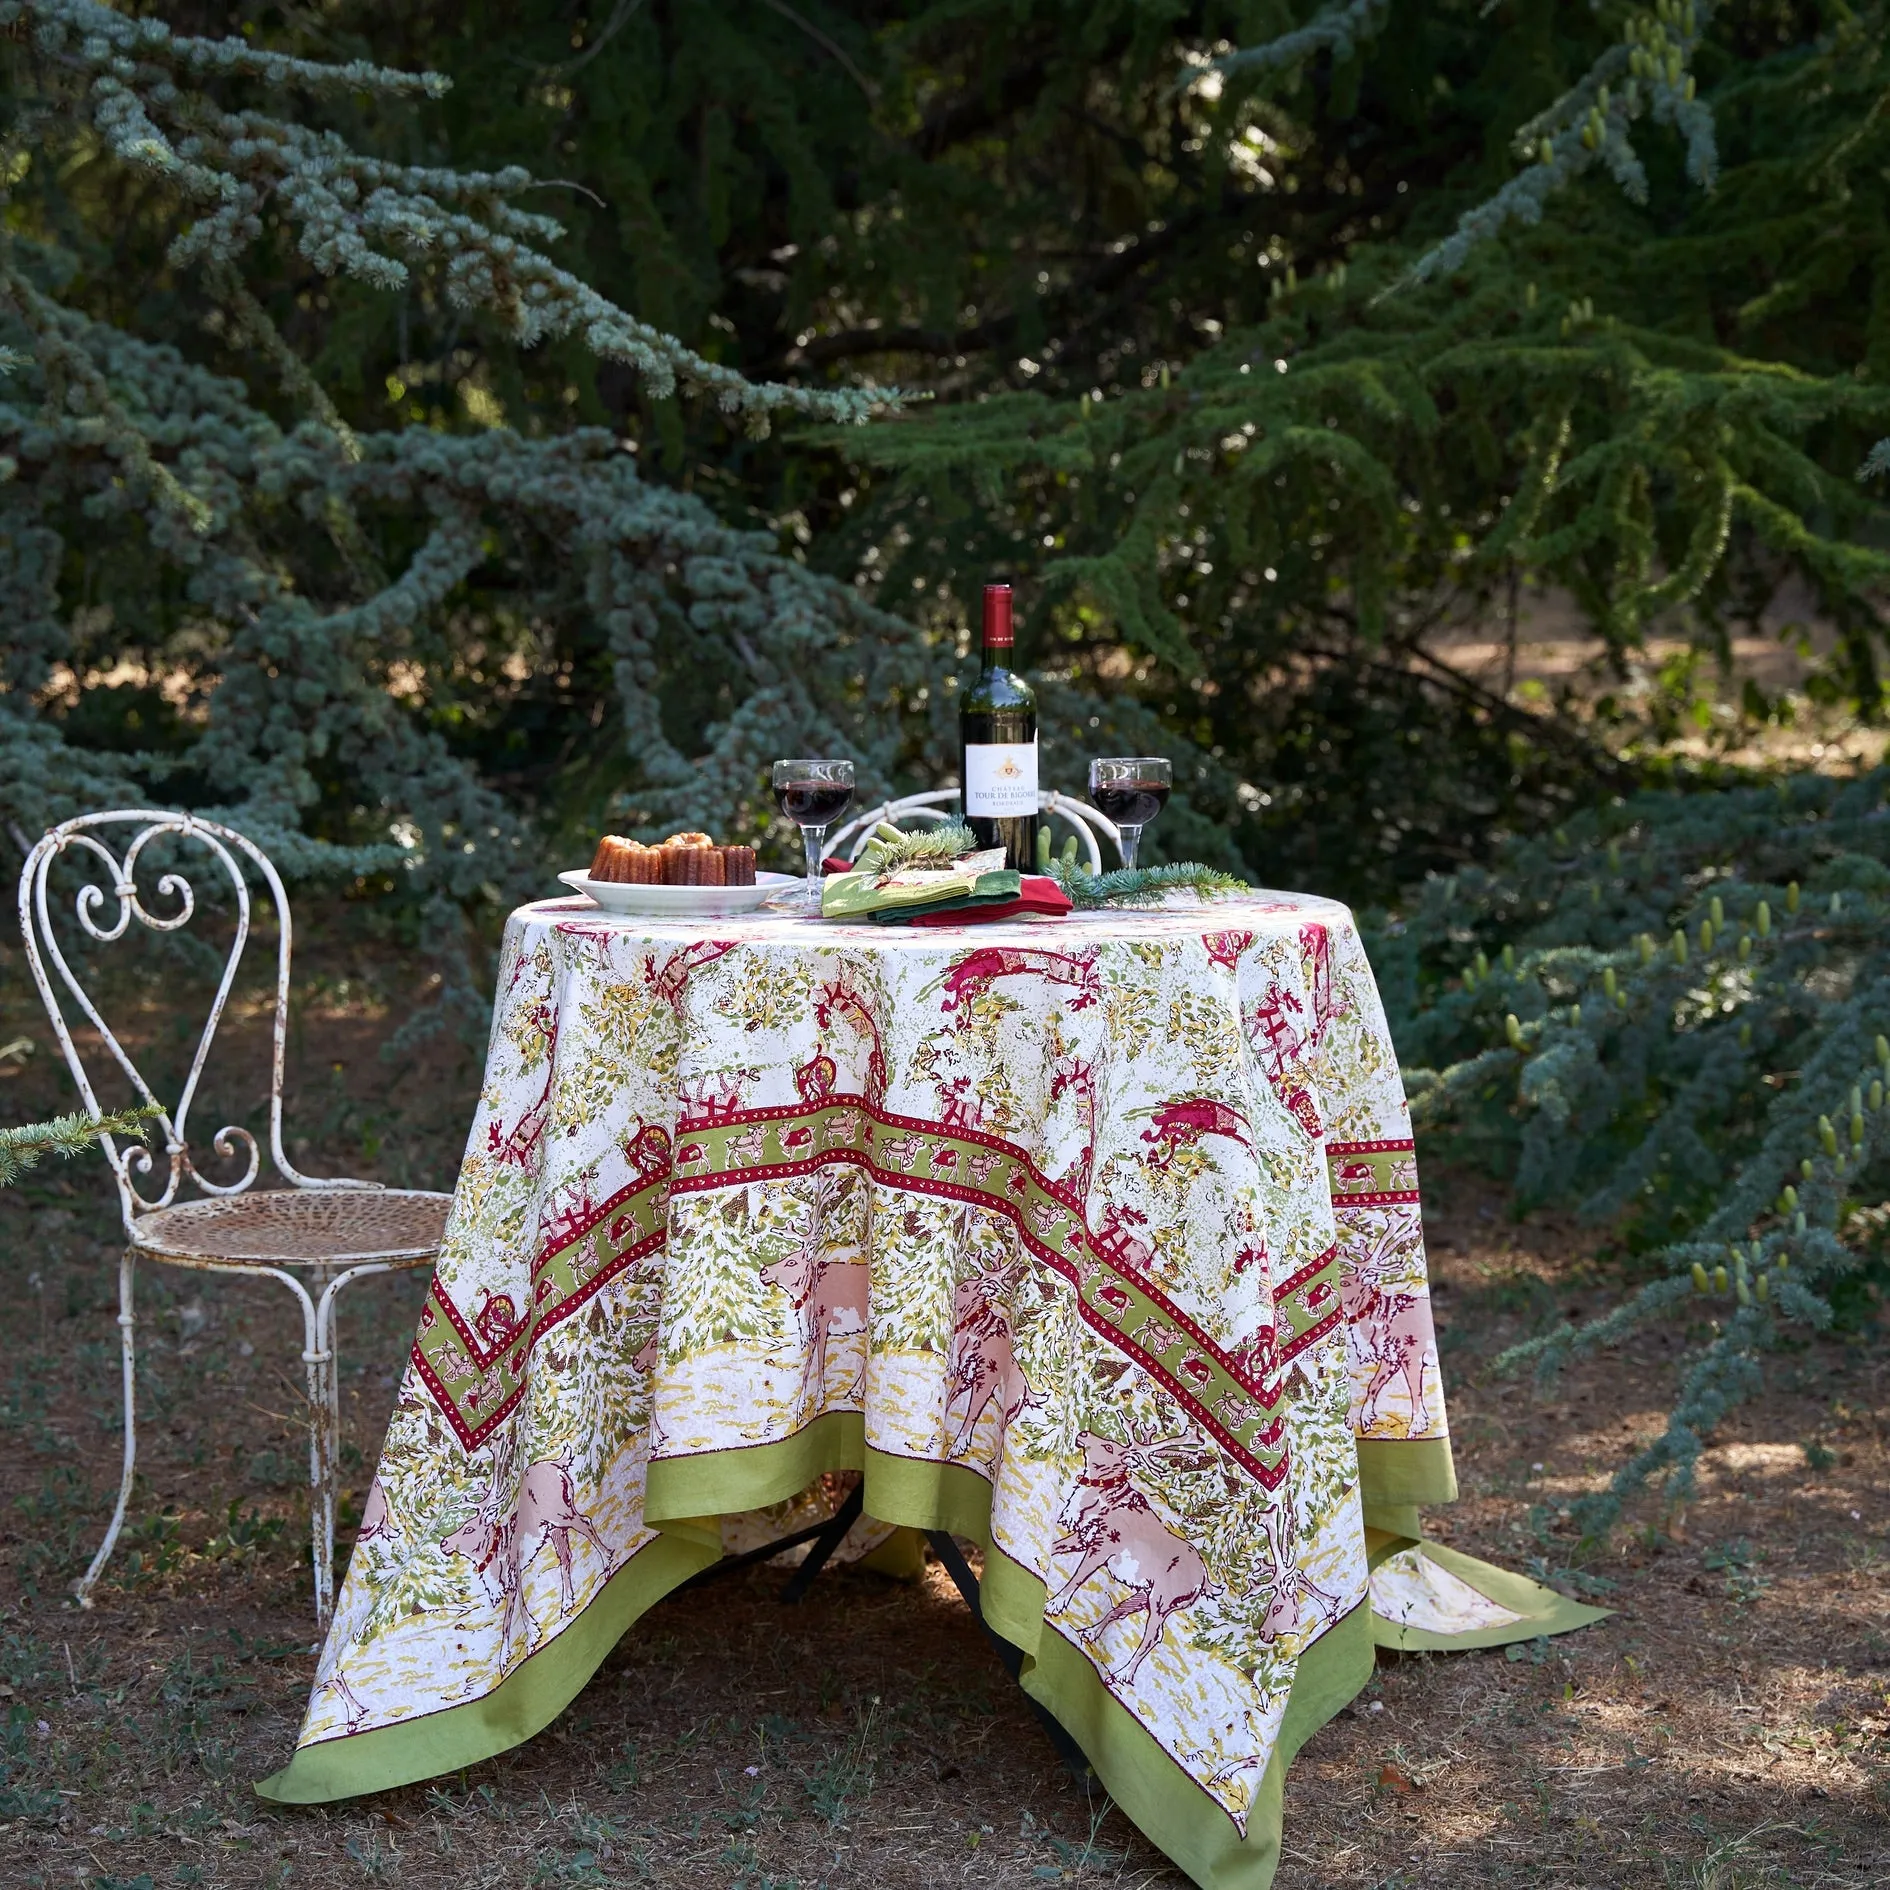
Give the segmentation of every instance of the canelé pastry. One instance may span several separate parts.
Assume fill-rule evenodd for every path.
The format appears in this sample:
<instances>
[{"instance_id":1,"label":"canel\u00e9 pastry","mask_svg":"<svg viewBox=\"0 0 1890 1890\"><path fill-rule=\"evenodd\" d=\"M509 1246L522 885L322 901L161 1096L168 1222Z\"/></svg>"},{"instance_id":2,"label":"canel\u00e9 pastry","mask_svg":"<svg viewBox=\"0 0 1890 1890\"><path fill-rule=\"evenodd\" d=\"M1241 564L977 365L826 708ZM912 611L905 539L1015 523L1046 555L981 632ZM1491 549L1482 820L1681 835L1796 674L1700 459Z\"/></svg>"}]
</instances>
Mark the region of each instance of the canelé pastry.
<instances>
[{"instance_id":1,"label":"canel\u00e9 pastry","mask_svg":"<svg viewBox=\"0 0 1890 1890\"><path fill-rule=\"evenodd\" d=\"M590 869L592 879L613 883L660 883L662 878L662 855L660 850L620 836L606 835L601 839Z\"/></svg>"},{"instance_id":2,"label":"canel\u00e9 pastry","mask_svg":"<svg viewBox=\"0 0 1890 1890\"><path fill-rule=\"evenodd\" d=\"M651 846L610 834L600 839L589 873L594 880L615 883L690 885L755 885L755 854L752 846L717 846L707 835L689 832L675 835L658 846Z\"/></svg>"},{"instance_id":3,"label":"canel\u00e9 pastry","mask_svg":"<svg viewBox=\"0 0 1890 1890\"><path fill-rule=\"evenodd\" d=\"M626 878L624 855L629 843L619 836L605 835L600 840L590 868L590 877L598 881L615 882Z\"/></svg>"}]
</instances>

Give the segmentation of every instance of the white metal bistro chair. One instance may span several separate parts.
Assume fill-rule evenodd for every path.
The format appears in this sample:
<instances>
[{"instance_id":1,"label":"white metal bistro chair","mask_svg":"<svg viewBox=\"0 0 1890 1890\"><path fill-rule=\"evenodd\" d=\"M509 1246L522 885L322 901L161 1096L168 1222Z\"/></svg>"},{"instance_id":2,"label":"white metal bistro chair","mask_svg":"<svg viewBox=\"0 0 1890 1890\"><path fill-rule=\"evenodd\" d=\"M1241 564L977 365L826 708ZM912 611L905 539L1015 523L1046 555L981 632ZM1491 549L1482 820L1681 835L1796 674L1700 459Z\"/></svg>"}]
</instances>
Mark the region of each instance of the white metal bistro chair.
<instances>
[{"instance_id":1,"label":"white metal bistro chair","mask_svg":"<svg viewBox=\"0 0 1890 1890\"><path fill-rule=\"evenodd\" d=\"M180 813L122 809L76 817L49 831L29 853L19 884L19 916L28 962L85 1107L103 1113L63 1012L58 981L143 1102L160 1110L152 1126L163 1132L162 1193L147 1196L134 1181L160 1168L160 1157L142 1144L100 1139L119 1191L127 1245L119 1283L124 1435L121 1481L110 1527L75 1593L86 1608L123 1526L133 1485L136 1451L135 1265L139 1258L200 1270L265 1275L284 1284L302 1308L308 1398L313 1576L317 1622L325 1626L332 1607L339 1399L334 1353L336 1301L343 1287L370 1275L428 1265L437 1256L451 1196L342 1178L322 1179L302 1175L288 1160L282 1144L283 1079L292 935L290 909L276 868L253 842L227 827ZM146 847L165 836L202 845L235 889L236 925L209 1014L173 1111L164 1109L61 952L48 906L48 877L55 861L70 850L110 881L107 889L88 881L76 895L76 921L89 938L107 945L125 936L133 918L155 932L178 932L194 918L197 901L188 877L170 867L158 873L152 897L176 910L152 912L136 882ZM188 1135L188 1116L250 932L250 893L239 855L260 875L274 903L279 928L268 1132L270 1159L287 1187L252 1190L261 1166L256 1137L240 1125L220 1128L209 1146L227 1161L246 1153L246 1171L229 1183L202 1175ZM116 856L99 832L125 828ZM207 1198L179 1199L187 1181Z\"/></svg>"},{"instance_id":2,"label":"white metal bistro chair","mask_svg":"<svg viewBox=\"0 0 1890 1890\"><path fill-rule=\"evenodd\" d=\"M848 858L857 859L865 847L875 826L882 821L898 822L904 816L942 823L957 817L958 788L911 794L882 804L859 815L839 829L830 843L836 853L852 842ZM1097 840L1098 834L1120 847L1118 827L1088 804L1054 790L1040 792L1038 810L1041 816L1061 816L1075 831L1085 851L1090 872L1102 871L1102 857Z\"/></svg>"}]
</instances>

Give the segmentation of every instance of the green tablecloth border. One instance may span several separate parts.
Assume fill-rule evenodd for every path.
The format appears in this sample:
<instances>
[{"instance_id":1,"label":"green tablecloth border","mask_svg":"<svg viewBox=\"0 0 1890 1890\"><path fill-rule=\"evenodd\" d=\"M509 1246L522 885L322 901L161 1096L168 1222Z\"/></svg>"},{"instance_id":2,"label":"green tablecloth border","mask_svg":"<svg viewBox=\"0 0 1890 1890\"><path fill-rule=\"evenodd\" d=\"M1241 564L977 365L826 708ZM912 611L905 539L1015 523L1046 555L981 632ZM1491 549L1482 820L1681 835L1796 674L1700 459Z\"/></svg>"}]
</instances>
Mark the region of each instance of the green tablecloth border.
<instances>
[{"instance_id":1,"label":"green tablecloth border","mask_svg":"<svg viewBox=\"0 0 1890 1890\"><path fill-rule=\"evenodd\" d=\"M1458 1491L1450 1443L1447 1437L1412 1439L1359 1438L1357 1445L1363 1502L1368 1506L1439 1505L1455 1501Z\"/></svg>"},{"instance_id":2,"label":"green tablecloth border","mask_svg":"<svg viewBox=\"0 0 1890 1890\"><path fill-rule=\"evenodd\" d=\"M259 1796L283 1804L311 1804L357 1796L451 1774L526 1741L557 1718L588 1681L629 1626L663 1596L720 1557L719 1539L711 1546L696 1529L659 1535L635 1554L561 1634L526 1658L500 1685L480 1698L403 1722L298 1748L287 1767L254 1786Z\"/></svg>"},{"instance_id":3,"label":"green tablecloth border","mask_svg":"<svg viewBox=\"0 0 1890 1890\"><path fill-rule=\"evenodd\" d=\"M791 1439L755 1448L663 1461L651 1468L648 1503L663 1532L634 1556L565 1630L483 1697L406 1722L300 1748L287 1767L256 1785L259 1796L281 1804L312 1804L377 1792L458 1771L527 1740L562 1713L631 1624L665 1594L719 1558L712 1517L720 1512L756 1508L797 1493L824 1469L863 1468L869 1515L914 1529L943 1529L985 1545L983 1606L990 1625L1025 1651L1024 1687L1072 1732L1116 1802L1145 1835L1189 1875L1212 1890L1266 1890L1278 1865L1284 1771L1300 1745L1366 1684L1373 1662L1369 1609L1361 1606L1319 1638L1302 1656L1277 1744L1250 1812L1247 1835L1165 1754L1136 1718L1108 1692L1087 1658L1044 1620L1045 1585L990 1542L991 1486L963 1466L909 1460L866 1449L859 1413L829 1413Z\"/></svg>"},{"instance_id":4,"label":"green tablecloth border","mask_svg":"<svg viewBox=\"0 0 1890 1890\"><path fill-rule=\"evenodd\" d=\"M788 1438L761 1445L657 1459L647 1470L643 1512L646 1525L665 1528L682 1519L712 1518L766 1506L795 1497L826 1471L862 1469L865 1449L864 1415L857 1410L826 1412ZM901 1520L869 1509L868 1513L890 1523Z\"/></svg>"},{"instance_id":5,"label":"green tablecloth border","mask_svg":"<svg viewBox=\"0 0 1890 1890\"><path fill-rule=\"evenodd\" d=\"M902 1528L946 1530L985 1546L982 1602L989 1625L1024 1651L1023 1687L1072 1733L1116 1803L1153 1844L1207 1890L1268 1890L1280 1858L1284 1775L1299 1747L1367 1684L1376 1646L1408 1651L1493 1647L1586 1626L1609 1612L1573 1602L1540 1584L1430 1542L1423 1551L1524 1620L1510 1626L1448 1636L1390 1625L1362 1605L1323 1634L1301 1657L1278 1738L1250 1809L1245 1836L1107 1689L1087 1657L1044 1618L1045 1584L991 1542L991 1487L964 1466L902 1458L866 1448L860 1413L827 1413L790 1439L749 1449L662 1460L649 1471L645 1513L662 1531L615 1574L586 1609L486 1696L400 1724L320 1742L299 1750L286 1768L255 1786L260 1796L281 1804L317 1803L382 1791L460 1770L527 1740L561 1714L630 1625L667 1593L720 1557L718 1515L786 1500L826 1470L863 1469L867 1513ZM1367 1516L1374 1562L1420 1539L1416 1502L1386 1498L1387 1489L1454 1487L1447 1443L1380 1446L1365 1439L1360 1459L1370 1458Z\"/></svg>"},{"instance_id":6,"label":"green tablecloth border","mask_svg":"<svg viewBox=\"0 0 1890 1890\"><path fill-rule=\"evenodd\" d=\"M1043 1635L1037 1655L1026 1662L1022 1685L1057 1717L1082 1747L1110 1795L1138 1829L1203 1890L1269 1890L1281 1856L1284 1776L1299 1748L1364 1688L1375 1668L1369 1606L1361 1604L1317 1639L1301 1656L1277 1740L1249 1810L1245 1838L1224 1811L1161 1749L1139 1721L1108 1694L1086 1657L1054 1630Z\"/></svg>"},{"instance_id":7,"label":"green tablecloth border","mask_svg":"<svg viewBox=\"0 0 1890 1890\"><path fill-rule=\"evenodd\" d=\"M988 1625L1025 1653L1022 1686L1062 1723L1085 1752L1106 1790L1138 1829L1173 1862L1207 1890L1268 1890L1280 1859L1284 1773L1302 1744L1362 1690L1371 1677L1374 1660L1369 1607L1362 1605L1328 1630L1302 1655L1273 1753L1250 1808L1245 1838L1226 1813L1164 1752L1136 1717L1110 1694L1087 1657L1043 1617L1047 1592L1042 1580L991 1542L991 1488L980 1475L962 1466L893 1456L868 1448L864 1454L866 1510L880 1520L920 1529L936 1527L981 1543L985 1550L980 1600Z\"/></svg>"},{"instance_id":8,"label":"green tablecloth border","mask_svg":"<svg viewBox=\"0 0 1890 1890\"><path fill-rule=\"evenodd\" d=\"M1395 1624L1375 1614L1370 1622L1375 1645L1397 1652L1457 1652L1511 1645L1570 1632L1608 1617L1614 1611L1574 1601L1548 1586L1433 1541L1422 1540L1421 1553L1499 1605L1523 1617L1517 1623L1448 1634ZM1393 1543L1387 1553L1410 1544Z\"/></svg>"}]
</instances>

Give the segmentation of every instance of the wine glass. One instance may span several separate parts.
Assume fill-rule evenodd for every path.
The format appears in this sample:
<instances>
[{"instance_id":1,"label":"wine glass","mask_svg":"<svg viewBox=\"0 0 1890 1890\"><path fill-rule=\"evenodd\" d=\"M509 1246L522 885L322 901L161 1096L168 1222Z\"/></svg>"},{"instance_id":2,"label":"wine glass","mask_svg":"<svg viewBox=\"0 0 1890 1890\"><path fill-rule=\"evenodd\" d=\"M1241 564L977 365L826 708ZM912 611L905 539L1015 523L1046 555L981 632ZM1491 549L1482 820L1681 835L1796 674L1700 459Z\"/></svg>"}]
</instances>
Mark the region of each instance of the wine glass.
<instances>
[{"instance_id":1,"label":"wine glass","mask_svg":"<svg viewBox=\"0 0 1890 1890\"><path fill-rule=\"evenodd\" d=\"M1123 869L1134 869L1141 830L1159 814L1172 789L1172 766L1166 757L1114 757L1092 759L1089 771L1089 791L1092 804L1117 827Z\"/></svg>"},{"instance_id":2,"label":"wine glass","mask_svg":"<svg viewBox=\"0 0 1890 1890\"><path fill-rule=\"evenodd\" d=\"M772 782L775 802L781 813L801 827L805 849L806 881L804 889L792 898L792 909L819 912L821 903L822 849L829 826L847 807L854 796L854 764L850 759L781 759L773 763Z\"/></svg>"}]
</instances>

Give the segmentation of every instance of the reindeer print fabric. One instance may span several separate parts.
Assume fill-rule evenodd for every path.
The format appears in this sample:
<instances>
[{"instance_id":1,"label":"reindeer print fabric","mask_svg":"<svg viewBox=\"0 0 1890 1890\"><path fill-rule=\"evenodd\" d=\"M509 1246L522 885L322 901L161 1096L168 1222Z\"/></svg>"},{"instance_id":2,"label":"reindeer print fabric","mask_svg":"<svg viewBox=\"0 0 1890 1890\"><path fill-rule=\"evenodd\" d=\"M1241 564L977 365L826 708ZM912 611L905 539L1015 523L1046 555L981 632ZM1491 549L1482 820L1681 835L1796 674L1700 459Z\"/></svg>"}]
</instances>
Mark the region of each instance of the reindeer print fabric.
<instances>
[{"instance_id":1,"label":"reindeer print fabric","mask_svg":"<svg viewBox=\"0 0 1890 1890\"><path fill-rule=\"evenodd\" d=\"M925 933L762 916L716 920L713 936L555 901L514 913L506 934L485 1084L442 1251L292 1766L262 1789L289 1799L333 1797L439 1771L515 1742L558 1711L633 1615L721 1551L721 1518L792 1499L823 1469L862 1468L869 1517L984 1536L988 1599L1121 1801L1200 1882L1262 1884L1277 1848L1277 1763L1361 1682L1371 1654L1363 1504L1439 1500L1453 1493L1408 1117L1379 999L1350 913L1316 898L1263 896Z\"/></svg>"}]
</instances>

